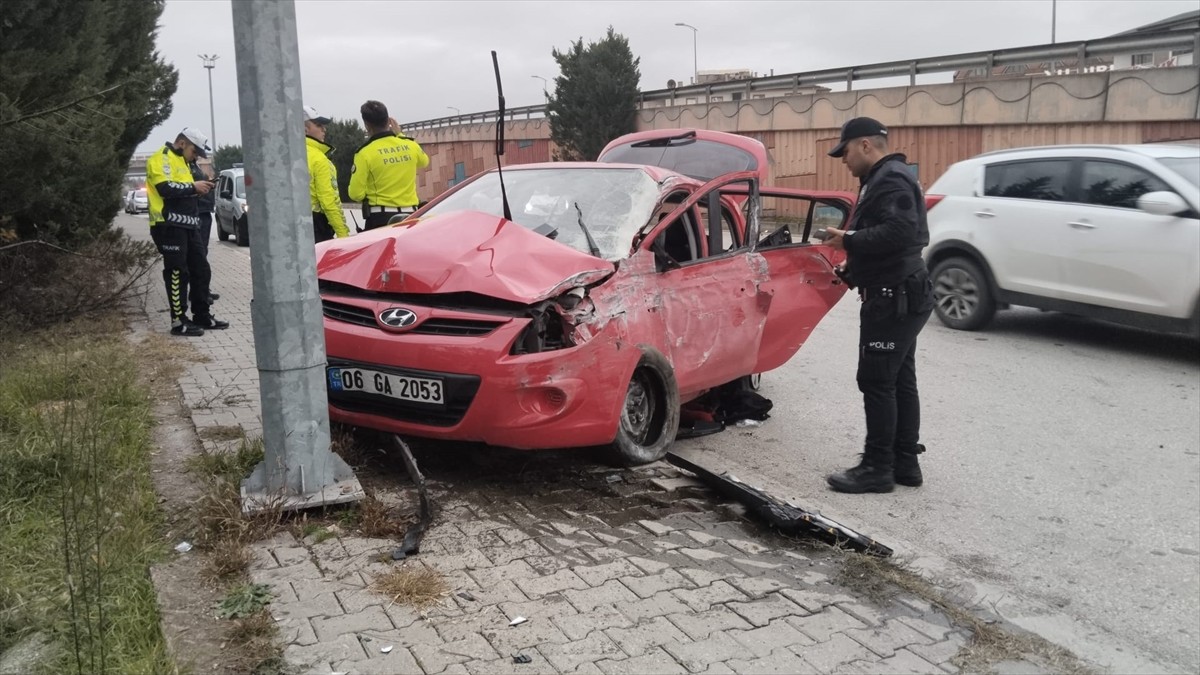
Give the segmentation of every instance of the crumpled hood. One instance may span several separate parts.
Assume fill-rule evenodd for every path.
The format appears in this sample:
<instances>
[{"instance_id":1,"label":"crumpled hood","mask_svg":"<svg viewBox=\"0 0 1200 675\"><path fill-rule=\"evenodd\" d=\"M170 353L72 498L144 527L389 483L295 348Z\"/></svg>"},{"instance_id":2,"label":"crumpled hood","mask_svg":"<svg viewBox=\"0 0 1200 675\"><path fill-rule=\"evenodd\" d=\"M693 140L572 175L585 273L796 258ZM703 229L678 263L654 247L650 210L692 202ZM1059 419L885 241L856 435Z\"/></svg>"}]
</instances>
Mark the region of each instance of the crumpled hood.
<instances>
[{"instance_id":1,"label":"crumpled hood","mask_svg":"<svg viewBox=\"0 0 1200 675\"><path fill-rule=\"evenodd\" d=\"M503 218L475 211L460 211L421 219L415 223L374 229L351 237L330 240L317 245L318 279L376 292L418 294L471 292L503 300L529 304L553 297L573 287L597 282L614 272L613 264L554 241Z\"/></svg>"}]
</instances>

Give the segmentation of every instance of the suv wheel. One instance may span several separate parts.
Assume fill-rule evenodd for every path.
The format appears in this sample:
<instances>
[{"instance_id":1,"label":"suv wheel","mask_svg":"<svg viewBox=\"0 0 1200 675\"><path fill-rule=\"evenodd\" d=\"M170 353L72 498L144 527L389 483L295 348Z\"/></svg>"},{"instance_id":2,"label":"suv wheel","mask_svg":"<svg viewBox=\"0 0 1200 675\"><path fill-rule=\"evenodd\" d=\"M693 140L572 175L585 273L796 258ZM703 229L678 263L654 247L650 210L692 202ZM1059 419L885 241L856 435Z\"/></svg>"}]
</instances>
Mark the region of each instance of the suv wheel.
<instances>
[{"instance_id":1,"label":"suv wheel","mask_svg":"<svg viewBox=\"0 0 1200 675\"><path fill-rule=\"evenodd\" d=\"M941 322L952 329L971 331L984 327L994 316L996 309L994 294L985 275L976 263L966 258L956 257L941 261L935 267L933 273L933 290L936 314Z\"/></svg>"}]
</instances>

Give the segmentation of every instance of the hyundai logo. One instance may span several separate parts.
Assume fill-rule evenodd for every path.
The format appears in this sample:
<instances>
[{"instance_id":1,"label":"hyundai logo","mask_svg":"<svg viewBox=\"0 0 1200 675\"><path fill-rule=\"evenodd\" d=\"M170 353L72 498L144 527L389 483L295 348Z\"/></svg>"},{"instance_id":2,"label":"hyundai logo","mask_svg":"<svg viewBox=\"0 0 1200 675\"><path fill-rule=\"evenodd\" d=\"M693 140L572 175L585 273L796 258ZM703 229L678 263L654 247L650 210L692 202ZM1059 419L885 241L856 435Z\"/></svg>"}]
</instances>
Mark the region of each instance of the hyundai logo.
<instances>
[{"instance_id":1,"label":"hyundai logo","mask_svg":"<svg viewBox=\"0 0 1200 675\"><path fill-rule=\"evenodd\" d=\"M417 319L417 315L410 310L402 308L390 308L379 313L379 321L384 325L393 328L406 328L413 325Z\"/></svg>"}]
</instances>

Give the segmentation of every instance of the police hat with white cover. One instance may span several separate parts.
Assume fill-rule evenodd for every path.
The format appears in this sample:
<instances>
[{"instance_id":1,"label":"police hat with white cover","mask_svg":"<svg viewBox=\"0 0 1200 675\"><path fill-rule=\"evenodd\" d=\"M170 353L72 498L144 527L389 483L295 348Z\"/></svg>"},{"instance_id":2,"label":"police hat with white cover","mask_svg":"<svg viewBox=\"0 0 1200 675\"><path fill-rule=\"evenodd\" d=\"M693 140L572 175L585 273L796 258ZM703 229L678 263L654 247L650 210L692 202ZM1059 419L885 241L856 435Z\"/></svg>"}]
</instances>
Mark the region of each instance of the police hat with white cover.
<instances>
[{"instance_id":1,"label":"police hat with white cover","mask_svg":"<svg viewBox=\"0 0 1200 675\"><path fill-rule=\"evenodd\" d=\"M197 129L190 127L186 127L179 134L188 139L197 149L197 154L201 157L207 157L209 152L213 152L209 144L209 139L205 134Z\"/></svg>"},{"instance_id":2,"label":"police hat with white cover","mask_svg":"<svg viewBox=\"0 0 1200 675\"><path fill-rule=\"evenodd\" d=\"M308 121L312 121L317 124L323 126L330 124L331 119L327 117L321 116L313 106L304 106L305 120Z\"/></svg>"}]
</instances>

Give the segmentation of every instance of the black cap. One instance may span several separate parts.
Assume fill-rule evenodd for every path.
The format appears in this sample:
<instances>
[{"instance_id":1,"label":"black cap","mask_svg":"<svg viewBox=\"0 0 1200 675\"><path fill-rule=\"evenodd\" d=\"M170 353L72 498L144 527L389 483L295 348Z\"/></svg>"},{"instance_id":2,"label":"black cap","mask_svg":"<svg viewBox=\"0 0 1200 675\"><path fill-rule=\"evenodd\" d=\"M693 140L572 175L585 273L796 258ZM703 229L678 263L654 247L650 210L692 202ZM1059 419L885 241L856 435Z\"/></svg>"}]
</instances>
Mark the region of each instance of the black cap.
<instances>
[{"instance_id":1,"label":"black cap","mask_svg":"<svg viewBox=\"0 0 1200 675\"><path fill-rule=\"evenodd\" d=\"M849 142L858 138L877 136L887 136L888 132L887 128L877 120L867 117L859 117L850 120L843 125L839 143L827 154L832 157L842 157L845 153L845 148Z\"/></svg>"}]
</instances>

